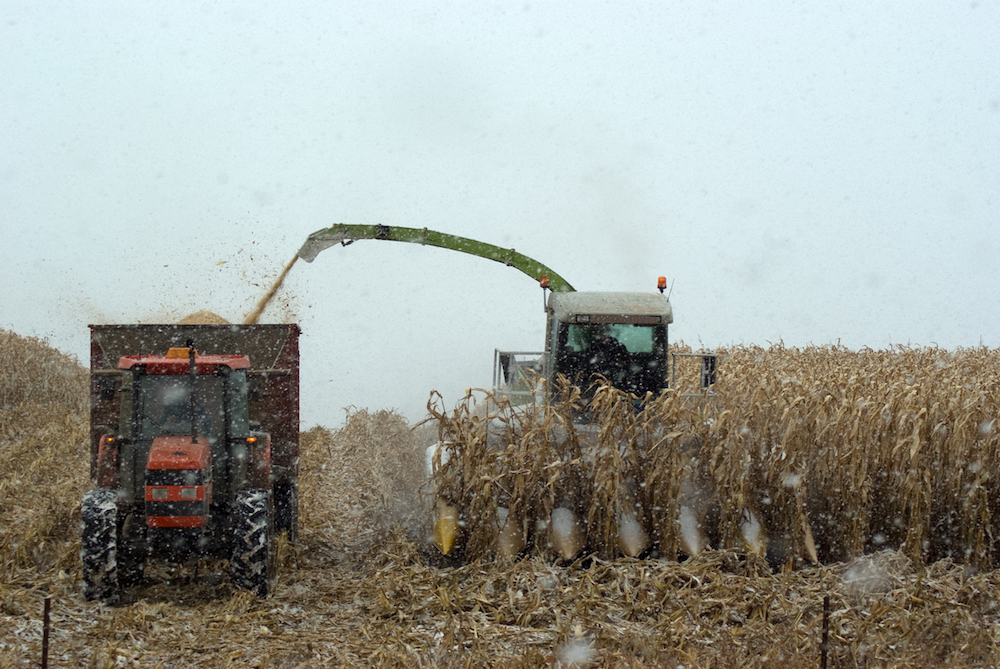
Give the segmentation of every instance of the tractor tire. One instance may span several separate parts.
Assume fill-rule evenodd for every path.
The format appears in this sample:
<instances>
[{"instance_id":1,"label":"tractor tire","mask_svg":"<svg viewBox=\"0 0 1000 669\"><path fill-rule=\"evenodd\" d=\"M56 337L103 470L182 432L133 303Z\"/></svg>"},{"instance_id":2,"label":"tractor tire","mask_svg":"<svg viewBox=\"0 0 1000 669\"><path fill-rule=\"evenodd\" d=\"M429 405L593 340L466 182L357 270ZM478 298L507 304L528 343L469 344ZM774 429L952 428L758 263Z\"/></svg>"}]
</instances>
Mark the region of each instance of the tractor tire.
<instances>
[{"instance_id":1,"label":"tractor tire","mask_svg":"<svg viewBox=\"0 0 1000 669\"><path fill-rule=\"evenodd\" d=\"M238 493L233 508L232 526L233 532L230 565L230 580L234 587L245 589L263 598L269 595L273 586L275 571L273 511L270 492L265 490L251 490Z\"/></svg>"},{"instance_id":2,"label":"tractor tire","mask_svg":"<svg viewBox=\"0 0 1000 669\"><path fill-rule=\"evenodd\" d=\"M289 483L275 483L274 488L275 526L276 535L286 531L289 542L296 542L298 538L298 498L297 483L293 481Z\"/></svg>"},{"instance_id":3,"label":"tractor tire","mask_svg":"<svg viewBox=\"0 0 1000 669\"><path fill-rule=\"evenodd\" d=\"M99 600L109 604L116 604L120 601L121 591L118 578L117 491L106 488L98 488L87 491L84 495L81 508L82 514L81 557L83 579L83 594L87 600Z\"/></svg>"}]
</instances>

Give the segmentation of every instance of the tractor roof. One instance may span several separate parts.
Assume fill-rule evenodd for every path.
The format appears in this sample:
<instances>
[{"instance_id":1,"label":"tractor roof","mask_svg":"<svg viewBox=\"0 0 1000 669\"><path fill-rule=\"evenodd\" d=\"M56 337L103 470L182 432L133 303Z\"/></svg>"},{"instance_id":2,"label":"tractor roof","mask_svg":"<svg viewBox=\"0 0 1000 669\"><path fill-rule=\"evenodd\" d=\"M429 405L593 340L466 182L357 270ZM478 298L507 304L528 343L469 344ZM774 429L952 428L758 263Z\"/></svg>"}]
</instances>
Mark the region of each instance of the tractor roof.
<instances>
[{"instance_id":1,"label":"tractor roof","mask_svg":"<svg viewBox=\"0 0 1000 669\"><path fill-rule=\"evenodd\" d=\"M671 305L667 297L661 293L631 292L552 292L548 298L548 306L559 320L564 322L577 321L577 315L586 315L603 316L602 321L613 322L620 317L622 322L628 322L631 317L654 317L659 316L664 324L673 322Z\"/></svg>"},{"instance_id":2,"label":"tractor roof","mask_svg":"<svg viewBox=\"0 0 1000 669\"><path fill-rule=\"evenodd\" d=\"M187 356L171 355L160 355L122 356L119 360L118 369L129 369L139 365L144 365L149 373L158 374L182 374L189 373L189 360ZM249 369L250 365L249 357L245 355L196 355L195 363L198 374L209 374L215 372L217 367L223 366L233 369ZM174 351L187 351L187 349L170 349Z\"/></svg>"}]
</instances>

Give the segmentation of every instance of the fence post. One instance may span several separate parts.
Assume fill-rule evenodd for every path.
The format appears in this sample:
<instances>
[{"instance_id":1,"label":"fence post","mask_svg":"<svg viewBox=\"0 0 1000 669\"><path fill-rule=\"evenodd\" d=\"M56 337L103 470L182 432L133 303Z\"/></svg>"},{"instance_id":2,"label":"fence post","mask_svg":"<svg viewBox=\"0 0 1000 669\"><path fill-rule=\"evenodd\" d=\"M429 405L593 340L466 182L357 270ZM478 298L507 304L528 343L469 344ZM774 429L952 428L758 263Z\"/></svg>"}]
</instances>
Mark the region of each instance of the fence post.
<instances>
[{"instance_id":1,"label":"fence post","mask_svg":"<svg viewBox=\"0 0 1000 669\"><path fill-rule=\"evenodd\" d=\"M821 669L827 669L828 644L829 621L830 597L826 594L823 601L822 637L821 646Z\"/></svg>"},{"instance_id":2,"label":"fence post","mask_svg":"<svg viewBox=\"0 0 1000 669\"><path fill-rule=\"evenodd\" d=\"M51 595L47 595L44 600L43 625L42 650L41 669L48 669L48 659L49 641L50 621Z\"/></svg>"}]
</instances>

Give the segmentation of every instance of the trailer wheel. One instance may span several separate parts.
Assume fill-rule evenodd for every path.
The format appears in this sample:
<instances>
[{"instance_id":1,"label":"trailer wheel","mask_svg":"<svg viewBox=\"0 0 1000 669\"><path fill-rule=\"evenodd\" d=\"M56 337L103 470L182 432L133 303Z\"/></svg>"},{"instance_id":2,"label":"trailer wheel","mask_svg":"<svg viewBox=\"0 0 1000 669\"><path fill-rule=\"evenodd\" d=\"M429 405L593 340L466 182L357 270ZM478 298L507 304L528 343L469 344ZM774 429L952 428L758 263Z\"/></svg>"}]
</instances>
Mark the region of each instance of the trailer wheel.
<instances>
[{"instance_id":1,"label":"trailer wheel","mask_svg":"<svg viewBox=\"0 0 1000 669\"><path fill-rule=\"evenodd\" d=\"M298 495L296 482L289 483L278 483L274 484L275 508L275 532L279 534L283 531L287 532L288 540L292 542L297 541L298 513Z\"/></svg>"},{"instance_id":2,"label":"trailer wheel","mask_svg":"<svg viewBox=\"0 0 1000 669\"><path fill-rule=\"evenodd\" d=\"M100 600L106 603L115 604L120 600L120 587L118 579L117 544L117 494L115 490L104 488L98 488L87 491L84 495L81 508L82 516L81 556L83 579L83 594L87 600Z\"/></svg>"},{"instance_id":3,"label":"trailer wheel","mask_svg":"<svg viewBox=\"0 0 1000 669\"><path fill-rule=\"evenodd\" d=\"M274 577L274 534L273 513L269 491L259 490L251 490L238 493L234 503L232 522L233 532L232 549L230 563L230 578L233 586L251 591L261 598L270 595Z\"/></svg>"}]
</instances>

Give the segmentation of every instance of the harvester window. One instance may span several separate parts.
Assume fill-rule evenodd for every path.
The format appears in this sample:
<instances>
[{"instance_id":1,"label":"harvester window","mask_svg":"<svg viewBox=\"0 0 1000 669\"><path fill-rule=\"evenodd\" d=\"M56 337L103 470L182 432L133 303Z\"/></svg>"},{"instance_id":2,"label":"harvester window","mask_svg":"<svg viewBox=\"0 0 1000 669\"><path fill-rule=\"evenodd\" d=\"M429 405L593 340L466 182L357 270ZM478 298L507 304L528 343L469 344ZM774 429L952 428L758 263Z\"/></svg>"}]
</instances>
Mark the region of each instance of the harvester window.
<instances>
[{"instance_id":1,"label":"harvester window","mask_svg":"<svg viewBox=\"0 0 1000 669\"><path fill-rule=\"evenodd\" d=\"M613 369L620 369L628 355L628 348L616 338L608 326L601 326L594 334L585 353L592 366L608 369L608 373Z\"/></svg>"},{"instance_id":2,"label":"harvester window","mask_svg":"<svg viewBox=\"0 0 1000 669\"><path fill-rule=\"evenodd\" d=\"M614 324L608 326L615 338L625 346L629 353L649 353L653 352L655 345L654 326L628 325Z\"/></svg>"},{"instance_id":3,"label":"harvester window","mask_svg":"<svg viewBox=\"0 0 1000 669\"><path fill-rule=\"evenodd\" d=\"M555 371L579 382L589 379L596 373L604 376L621 389L641 394L648 390L657 393L666 386L666 328L661 325L609 324L583 324L563 323L560 327Z\"/></svg>"},{"instance_id":4,"label":"harvester window","mask_svg":"<svg viewBox=\"0 0 1000 669\"><path fill-rule=\"evenodd\" d=\"M610 338L624 346L628 353L649 353L653 352L656 340L655 335L656 326L621 324L588 325L568 324L566 346L573 352L584 352L590 349L595 342L605 338Z\"/></svg>"}]
</instances>

